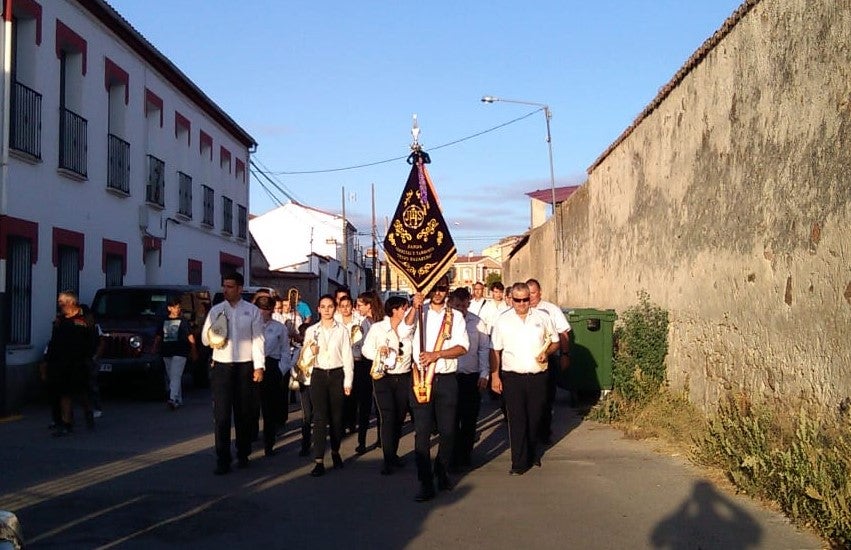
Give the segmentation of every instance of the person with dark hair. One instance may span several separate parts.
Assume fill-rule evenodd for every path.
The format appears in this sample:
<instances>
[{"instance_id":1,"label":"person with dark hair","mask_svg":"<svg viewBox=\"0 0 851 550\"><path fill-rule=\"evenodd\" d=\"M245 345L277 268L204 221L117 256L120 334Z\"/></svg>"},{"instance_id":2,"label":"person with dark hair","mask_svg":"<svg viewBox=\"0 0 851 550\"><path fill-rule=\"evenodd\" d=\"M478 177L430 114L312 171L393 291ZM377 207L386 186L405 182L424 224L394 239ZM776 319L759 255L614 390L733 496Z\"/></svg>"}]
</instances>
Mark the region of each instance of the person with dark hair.
<instances>
[{"instance_id":1,"label":"person with dark hair","mask_svg":"<svg viewBox=\"0 0 851 550\"><path fill-rule=\"evenodd\" d=\"M362 319L360 313L354 310L353 299L347 294L338 295L335 302L337 307L334 317L335 321L343 325L345 329L349 331L351 339L355 370L351 395L344 397L343 422L344 430L354 434L357 430L357 412L358 406L357 397L359 389L358 368L358 362L362 360L361 349L362 341L365 334L362 327ZM358 447L358 454L365 452L365 447Z\"/></svg>"},{"instance_id":2,"label":"person with dark hair","mask_svg":"<svg viewBox=\"0 0 851 550\"><path fill-rule=\"evenodd\" d=\"M354 368L350 332L333 318L336 307L333 295L323 295L318 302L319 322L309 327L305 333L304 346L308 346L313 358L310 387L310 395L313 408L314 421L312 442L314 462L314 467L311 472L312 476L319 477L325 474L324 457L327 442L326 437L330 434L331 456L334 469L342 469L344 464L339 451L343 432L343 397L351 393Z\"/></svg>"},{"instance_id":3,"label":"person with dark hair","mask_svg":"<svg viewBox=\"0 0 851 550\"><path fill-rule=\"evenodd\" d=\"M260 386L260 402L263 420L264 454L268 457L275 455L274 445L280 421L286 422L286 408L288 388L284 383L284 372L288 369L289 339L288 329L285 325L271 318L275 300L270 296L259 296L255 301L255 305L259 308L263 323L264 334L265 368L264 376Z\"/></svg>"},{"instance_id":4,"label":"person with dark hair","mask_svg":"<svg viewBox=\"0 0 851 550\"><path fill-rule=\"evenodd\" d=\"M54 429L53 435L58 437L70 434L73 429L73 399L78 399L83 407L87 428L94 429L94 418L88 396L90 369L90 363L97 348L98 334L91 316L85 315L79 304L76 292L64 291L58 294L57 303L60 311L53 323L51 338L45 354L45 379L53 394L59 397L60 423Z\"/></svg>"},{"instance_id":5,"label":"person with dark hair","mask_svg":"<svg viewBox=\"0 0 851 550\"><path fill-rule=\"evenodd\" d=\"M212 307L205 321L202 331L202 343L213 348L210 381L213 403L217 465L214 474L223 475L230 472L232 459L231 450L231 417L235 426L237 459L239 468L248 468L253 431L257 424L257 385L263 381L265 366L265 347L263 321L258 308L241 298L245 278L239 273L223 275L222 286L224 301Z\"/></svg>"},{"instance_id":6,"label":"person with dark hair","mask_svg":"<svg viewBox=\"0 0 851 550\"><path fill-rule=\"evenodd\" d=\"M409 397L411 385L411 356L413 348L412 338L415 324L415 310L409 307L408 301L404 297L392 296L384 305L384 312L387 316L372 325L363 344L363 354L369 361L371 378L380 419L379 428L382 443L383 459L382 475L389 475L397 468L405 465L398 453L402 425L409 406Z\"/></svg>"},{"instance_id":7,"label":"person with dark hair","mask_svg":"<svg viewBox=\"0 0 851 550\"><path fill-rule=\"evenodd\" d=\"M512 308L504 300L505 290L504 285L499 281L494 281L490 286L491 297L486 302L479 315L480 318L487 324L488 334L490 334L494 324L499 315Z\"/></svg>"},{"instance_id":8,"label":"person with dark hair","mask_svg":"<svg viewBox=\"0 0 851 550\"><path fill-rule=\"evenodd\" d=\"M181 300L180 295L170 296L166 304L167 310L167 316L161 323L161 332L158 336L160 343L160 354L164 362L167 388L169 395L167 402L168 409L175 410L182 406L182 378L188 358L195 344L195 339L191 332L189 322L182 317Z\"/></svg>"},{"instance_id":9,"label":"person with dark hair","mask_svg":"<svg viewBox=\"0 0 851 550\"><path fill-rule=\"evenodd\" d=\"M471 297L466 288L457 288L449 294L449 306L459 311L464 319L470 344L468 352L459 357L456 377L458 384L458 400L456 418L454 453L451 464L453 471L472 466L471 457L475 439L477 421L481 406L481 392L487 388L489 375L489 363L490 341L486 325L483 320L469 310Z\"/></svg>"},{"instance_id":10,"label":"person with dark hair","mask_svg":"<svg viewBox=\"0 0 851 550\"><path fill-rule=\"evenodd\" d=\"M415 451L420 489L414 499L419 502L431 500L435 495L435 476L438 490L450 490L452 486L448 474L449 463L453 455L454 431L458 389L456 377L457 358L467 352L469 341L462 316L445 303L449 288L448 278L442 277L432 289L430 303L424 307L422 293L414 295L414 308L423 309L422 323L417 326L413 341L417 388L412 388L411 400L415 429ZM433 466L431 461L430 440L435 423L439 434L438 451Z\"/></svg>"}]
</instances>

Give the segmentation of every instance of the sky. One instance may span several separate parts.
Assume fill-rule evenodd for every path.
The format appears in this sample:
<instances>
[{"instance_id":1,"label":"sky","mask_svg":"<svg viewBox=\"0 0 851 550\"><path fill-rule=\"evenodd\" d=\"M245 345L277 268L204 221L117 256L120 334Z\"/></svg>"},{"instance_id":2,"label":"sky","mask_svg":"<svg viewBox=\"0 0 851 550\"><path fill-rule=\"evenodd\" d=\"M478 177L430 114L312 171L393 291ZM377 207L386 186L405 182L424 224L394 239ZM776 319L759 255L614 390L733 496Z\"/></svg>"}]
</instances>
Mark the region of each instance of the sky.
<instances>
[{"instance_id":1,"label":"sky","mask_svg":"<svg viewBox=\"0 0 851 550\"><path fill-rule=\"evenodd\" d=\"M345 193L346 215L358 229L360 244L366 248L371 244L371 190L374 185L378 240L383 241L386 218L392 217L409 169L404 159L410 151L412 114L418 115L420 143L432 158L429 170L458 251L476 253L506 236L523 233L530 225L529 191L551 189L545 119L536 107L505 102L482 104L483 95L549 105L552 113L551 132L556 186L583 184L588 166L623 132L700 45L734 12L742 0L437 0L427 3L390 1L202 0L107 0L110 4L260 144L252 158L285 192L300 203L340 214ZM251 177L250 213L260 215L290 199L264 180ZM337 169L373 163L369 168Z\"/></svg>"}]
</instances>

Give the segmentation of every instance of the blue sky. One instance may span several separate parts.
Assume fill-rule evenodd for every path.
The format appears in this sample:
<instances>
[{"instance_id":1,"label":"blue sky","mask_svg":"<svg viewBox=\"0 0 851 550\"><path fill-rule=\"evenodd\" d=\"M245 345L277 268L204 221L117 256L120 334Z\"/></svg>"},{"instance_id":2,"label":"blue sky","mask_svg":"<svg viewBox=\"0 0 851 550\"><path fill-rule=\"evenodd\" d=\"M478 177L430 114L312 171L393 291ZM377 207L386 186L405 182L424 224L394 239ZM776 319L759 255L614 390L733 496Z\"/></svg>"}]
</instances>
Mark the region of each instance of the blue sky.
<instances>
[{"instance_id":1,"label":"blue sky","mask_svg":"<svg viewBox=\"0 0 851 550\"><path fill-rule=\"evenodd\" d=\"M484 94L548 104L552 111L552 142L557 186L584 182L586 169L615 140L700 45L737 9L742 0L674 0L436 1L421 3L365 0L313 2L267 0L108 0L129 22L171 60L260 143L255 157L301 203L340 213L343 186L347 196L346 212L362 234L361 245L370 245L370 184L375 185L379 240L383 239L385 217L391 217L409 169L403 159L362 169L300 175L291 172L335 169L405 156L409 153L411 116L417 112L421 129L420 142L428 150L521 117L536 108L505 103L485 104L479 101ZM429 169L459 252L478 251L506 235L522 233L529 225L528 191L550 187L544 114L539 114L452 146L432 150ZM260 215L276 205L253 177L249 211Z\"/></svg>"}]
</instances>

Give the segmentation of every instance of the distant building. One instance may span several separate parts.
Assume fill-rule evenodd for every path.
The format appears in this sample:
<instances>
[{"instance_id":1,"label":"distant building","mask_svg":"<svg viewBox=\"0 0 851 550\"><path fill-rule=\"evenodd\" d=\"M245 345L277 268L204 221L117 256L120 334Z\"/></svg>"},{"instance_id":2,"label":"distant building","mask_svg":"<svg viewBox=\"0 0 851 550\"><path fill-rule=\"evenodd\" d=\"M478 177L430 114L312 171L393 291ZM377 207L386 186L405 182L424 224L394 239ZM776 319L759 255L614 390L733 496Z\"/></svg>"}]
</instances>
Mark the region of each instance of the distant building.
<instances>
[{"instance_id":1,"label":"distant building","mask_svg":"<svg viewBox=\"0 0 851 550\"><path fill-rule=\"evenodd\" d=\"M242 269L248 258L248 180L246 168L255 140L183 73L103 0L13 0L2 2L4 21L11 22L11 35L0 41L8 49L0 59L11 88L0 95L7 99L0 112L10 131L0 139L7 166L0 174L0 279L5 281L6 320L4 376L0 376L0 398L7 396L12 409L36 386L35 366L49 337L58 290L72 289L88 304L99 286L131 284L202 284L218 287L223 270Z\"/></svg>"},{"instance_id":2,"label":"distant building","mask_svg":"<svg viewBox=\"0 0 851 550\"><path fill-rule=\"evenodd\" d=\"M456 287L466 287L471 288L476 281L485 282L489 274L494 273L501 274L502 270L500 263L488 256L467 254L469 255L459 255L454 264L452 272L454 276L451 282L451 286Z\"/></svg>"},{"instance_id":3,"label":"distant building","mask_svg":"<svg viewBox=\"0 0 851 550\"><path fill-rule=\"evenodd\" d=\"M284 295L291 286L298 288L304 299L314 306L322 294L333 293L338 287L349 286L353 297L365 290L368 284L362 249L358 244L356 227L346 221L346 231L344 236L343 217L295 202L291 202L260 215L253 216L249 222L249 229L252 239L251 284L274 287Z\"/></svg>"},{"instance_id":4,"label":"distant building","mask_svg":"<svg viewBox=\"0 0 851 550\"><path fill-rule=\"evenodd\" d=\"M513 235L501 239L496 243L482 250L482 255L490 257L500 264L508 257L508 253L513 249L516 244L522 237L521 235Z\"/></svg>"},{"instance_id":5,"label":"distant building","mask_svg":"<svg viewBox=\"0 0 851 550\"><path fill-rule=\"evenodd\" d=\"M553 189L549 188L526 193L530 198L531 228L535 228L545 223L552 210L553 198ZM555 203L557 205L564 201L577 190L581 186L564 186L555 188Z\"/></svg>"}]
</instances>

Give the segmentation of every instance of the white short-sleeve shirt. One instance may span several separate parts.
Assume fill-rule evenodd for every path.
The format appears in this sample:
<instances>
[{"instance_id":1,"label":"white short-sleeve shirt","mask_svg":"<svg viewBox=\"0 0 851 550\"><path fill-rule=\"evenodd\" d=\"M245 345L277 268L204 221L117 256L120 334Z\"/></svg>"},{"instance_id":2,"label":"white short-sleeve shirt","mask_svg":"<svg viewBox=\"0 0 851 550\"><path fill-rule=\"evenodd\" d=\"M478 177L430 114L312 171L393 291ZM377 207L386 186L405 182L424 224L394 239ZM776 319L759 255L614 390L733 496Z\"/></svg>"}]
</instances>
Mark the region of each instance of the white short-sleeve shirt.
<instances>
[{"instance_id":1,"label":"white short-sleeve shirt","mask_svg":"<svg viewBox=\"0 0 851 550\"><path fill-rule=\"evenodd\" d=\"M541 368L535 358L540 354L545 341L558 342L559 337L550 317L542 312L530 308L524 320L513 310L501 314L495 323L491 341L493 350L502 352L502 358L501 362L503 371L527 374L541 372Z\"/></svg>"}]
</instances>

